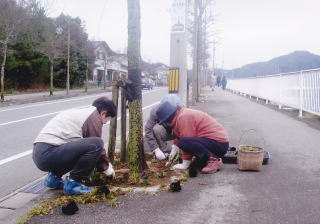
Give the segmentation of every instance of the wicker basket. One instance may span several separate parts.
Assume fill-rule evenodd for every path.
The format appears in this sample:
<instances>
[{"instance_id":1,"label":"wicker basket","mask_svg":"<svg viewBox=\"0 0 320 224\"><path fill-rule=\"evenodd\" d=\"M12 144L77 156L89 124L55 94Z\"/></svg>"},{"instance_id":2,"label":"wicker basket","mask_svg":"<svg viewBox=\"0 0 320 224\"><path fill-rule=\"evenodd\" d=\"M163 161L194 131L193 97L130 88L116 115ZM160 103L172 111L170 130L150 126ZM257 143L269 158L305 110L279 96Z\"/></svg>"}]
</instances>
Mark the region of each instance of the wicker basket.
<instances>
[{"instance_id":1,"label":"wicker basket","mask_svg":"<svg viewBox=\"0 0 320 224\"><path fill-rule=\"evenodd\" d=\"M263 159L264 155L264 151L262 148L254 146L247 146L241 145L243 146L240 146L238 151L237 160L239 170L245 170L260 171L262 167Z\"/></svg>"}]
</instances>

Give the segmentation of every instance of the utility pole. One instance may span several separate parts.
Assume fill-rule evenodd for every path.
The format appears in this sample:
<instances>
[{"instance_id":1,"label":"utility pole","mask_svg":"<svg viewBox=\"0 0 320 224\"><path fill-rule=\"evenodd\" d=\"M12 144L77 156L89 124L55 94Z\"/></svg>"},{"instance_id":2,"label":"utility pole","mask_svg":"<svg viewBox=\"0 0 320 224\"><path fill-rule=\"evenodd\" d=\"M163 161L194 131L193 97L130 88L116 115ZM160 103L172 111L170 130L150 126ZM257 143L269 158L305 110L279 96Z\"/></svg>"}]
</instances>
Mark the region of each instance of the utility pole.
<instances>
[{"instance_id":1,"label":"utility pole","mask_svg":"<svg viewBox=\"0 0 320 224\"><path fill-rule=\"evenodd\" d=\"M212 61L212 73L214 76L215 72L214 74L215 66L215 49L216 51L215 47L215 43L213 40L213 46Z\"/></svg>"},{"instance_id":2,"label":"utility pole","mask_svg":"<svg viewBox=\"0 0 320 224\"><path fill-rule=\"evenodd\" d=\"M69 74L70 68L70 20L68 20L68 30L67 47L67 72L66 89L67 95L69 94L70 86L70 72Z\"/></svg>"},{"instance_id":3,"label":"utility pole","mask_svg":"<svg viewBox=\"0 0 320 224\"><path fill-rule=\"evenodd\" d=\"M179 68L179 86L178 95L182 101L182 105L187 105L187 48L186 21L187 4L188 0L173 0L172 3L172 16L171 14L172 22L170 44L170 67Z\"/></svg>"},{"instance_id":4,"label":"utility pole","mask_svg":"<svg viewBox=\"0 0 320 224\"><path fill-rule=\"evenodd\" d=\"M104 81L103 88L105 91L106 87L106 82L107 68L107 56L105 53L104 58L104 72L103 83Z\"/></svg>"},{"instance_id":5,"label":"utility pole","mask_svg":"<svg viewBox=\"0 0 320 224\"><path fill-rule=\"evenodd\" d=\"M85 81L85 92L89 91L88 90L88 63L89 65L88 59L89 61L88 56L89 58L88 51L88 41L90 40L86 40L86 66Z\"/></svg>"},{"instance_id":6,"label":"utility pole","mask_svg":"<svg viewBox=\"0 0 320 224\"><path fill-rule=\"evenodd\" d=\"M195 105L196 102L198 97L198 77L199 79L198 72L199 68L198 70L199 65L198 61L198 37L199 39L198 30L198 1L196 0L194 2L194 22L193 41L193 60L192 79L192 105Z\"/></svg>"}]
</instances>

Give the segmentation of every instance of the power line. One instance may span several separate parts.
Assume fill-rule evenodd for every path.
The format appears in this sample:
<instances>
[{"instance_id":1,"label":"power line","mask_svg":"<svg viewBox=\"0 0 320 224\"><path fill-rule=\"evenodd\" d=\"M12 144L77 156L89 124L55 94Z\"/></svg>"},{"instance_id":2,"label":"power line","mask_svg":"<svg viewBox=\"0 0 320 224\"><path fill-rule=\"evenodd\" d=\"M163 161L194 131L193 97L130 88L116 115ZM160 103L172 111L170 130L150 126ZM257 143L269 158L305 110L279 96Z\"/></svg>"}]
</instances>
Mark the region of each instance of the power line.
<instances>
[{"instance_id":1,"label":"power line","mask_svg":"<svg viewBox=\"0 0 320 224\"><path fill-rule=\"evenodd\" d=\"M100 18L98 24L98 30L97 35L98 39L102 39L100 37L101 24L104 14L107 3L108 0L103 0L105 1L104 4L103 8L101 12Z\"/></svg>"}]
</instances>

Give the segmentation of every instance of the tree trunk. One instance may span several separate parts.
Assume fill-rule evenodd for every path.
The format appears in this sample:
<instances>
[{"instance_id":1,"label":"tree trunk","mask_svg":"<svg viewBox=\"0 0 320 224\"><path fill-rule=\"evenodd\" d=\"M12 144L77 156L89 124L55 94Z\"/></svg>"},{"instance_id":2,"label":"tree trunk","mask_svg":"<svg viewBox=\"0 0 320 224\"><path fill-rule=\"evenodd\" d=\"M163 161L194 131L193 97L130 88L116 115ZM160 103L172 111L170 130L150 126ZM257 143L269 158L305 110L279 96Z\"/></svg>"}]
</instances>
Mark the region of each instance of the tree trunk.
<instances>
[{"instance_id":1,"label":"tree trunk","mask_svg":"<svg viewBox=\"0 0 320 224\"><path fill-rule=\"evenodd\" d=\"M50 96L54 95L53 94L53 62L54 64L53 59L52 57L50 60L49 58L50 64Z\"/></svg>"},{"instance_id":2,"label":"tree trunk","mask_svg":"<svg viewBox=\"0 0 320 224\"><path fill-rule=\"evenodd\" d=\"M108 152L108 156L110 160L111 164L114 160L114 156L116 139L117 121L117 117L114 117L110 122L109 137ZM113 76L112 83L113 83L112 90L112 99L113 103L117 106L115 107L118 108L118 98L119 94L118 79L118 72L113 72Z\"/></svg>"},{"instance_id":3,"label":"tree trunk","mask_svg":"<svg viewBox=\"0 0 320 224\"><path fill-rule=\"evenodd\" d=\"M123 88L121 88L121 153L120 160L121 162L125 162L126 160L127 149L126 148L126 115L126 104L125 89Z\"/></svg>"},{"instance_id":4,"label":"tree trunk","mask_svg":"<svg viewBox=\"0 0 320 224\"><path fill-rule=\"evenodd\" d=\"M140 65L141 61L140 50L140 39L141 35L140 30L140 4L139 0L127 0L128 10L128 47L127 51L128 59L128 78L133 82L128 86L129 116L129 139L128 152L130 171L130 178L131 182L136 183L138 180L138 176L139 172L141 172L147 167L144 156L143 140L142 125L142 103L141 80L141 72Z\"/></svg>"},{"instance_id":5,"label":"tree trunk","mask_svg":"<svg viewBox=\"0 0 320 224\"><path fill-rule=\"evenodd\" d=\"M192 105L195 105L196 101L197 103L198 84L197 78L198 78L198 36L198 0L194 0L194 29L193 33L194 37L193 39L194 43L193 56L193 67L192 72L193 70L192 77Z\"/></svg>"},{"instance_id":6,"label":"tree trunk","mask_svg":"<svg viewBox=\"0 0 320 224\"><path fill-rule=\"evenodd\" d=\"M199 102L200 89L201 87L202 71L201 48L202 47L201 44L201 23L199 20L198 26L197 45L197 87L196 102Z\"/></svg>"},{"instance_id":7,"label":"tree trunk","mask_svg":"<svg viewBox=\"0 0 320 224\"><path fill-rule=\"evenodd\" d=\"M202 21L203 9L202 0L196 0L198 1L199 13L197 20L197 96L196 101L199 102L200 91L201 87L202 73L202 61L203 63L202 56Z\"/></svg>"},{"instance_id":8,"label":"tree trunk","mask_svg":"<svg viewBox=\"0 0 320 224\"><path fill-rule=\"evenodd\" d=\"M66 86L66 90L67 94L69 94L70 86L70 21L68 21L68 29L67 46L67 73Z\"/></svg>"},{"instance_id":9,"label":"tree trunk","mask_svg":"<svg viewBox=\"0 0 320 224\"><path fill-rule=\"evenodd\" d=\"M85 92L89 91L88 90L88 56L89 58L88 53L88 39L86 42L86 66L85 81Z\"/></svg>"},{"instance_id":10,"label":"tree trunk","mask_svg":"<svg viewBox=\"0 0 320 224\"><path fill-rule=\"evenodd\" d=\"M4 73L6 61L7 55L7 41L4 42L3 51L3 60L1 64L1 102L5 101L4 100Z\"/></svg>"},{"instance_id":11,"label":"tree trunk","mask_svg":"<svg viewBox=\"0 0 320 224\"><path fill-rule=\"evenodd\" d=\"M105 91L106 88L106 80L107 68L106 64L107 62L105 57L104 66L104 77L103 78L104 86L103 87Z\"/></svg>"},{"instance_id":12,"label":"tree trunk","mask_svg":"<svg viewBox=\"0 0 320 224\"><path fill-rule=\"evenodd\" d=\"M89 91L88 90L88 61L87 59L86 66L85 81L85 92Z\"/></svg>"}]
</instances>

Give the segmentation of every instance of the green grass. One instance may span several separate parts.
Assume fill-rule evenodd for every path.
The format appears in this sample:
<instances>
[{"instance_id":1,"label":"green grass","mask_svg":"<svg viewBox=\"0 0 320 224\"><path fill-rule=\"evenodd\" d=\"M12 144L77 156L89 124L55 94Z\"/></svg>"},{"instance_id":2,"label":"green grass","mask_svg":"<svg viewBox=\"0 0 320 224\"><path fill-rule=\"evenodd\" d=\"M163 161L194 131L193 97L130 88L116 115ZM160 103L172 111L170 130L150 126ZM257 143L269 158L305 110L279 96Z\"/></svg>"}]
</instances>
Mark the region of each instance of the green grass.
<instances>
[{"instance_id":1,"label":"green grass","mask_svg":"<svg viewBox=\"0 0 320 224\"><path fill-rule=\"evenodd\" d=\"M158 172L160 173L155 173L155 177L158 178L163 178L167 176L167 173L165 172Z\"/></svg>"},{"instance_id":2,"label":"green grass","mask_svg":"<svg viewBox=\"0 0 320 224\"><path fill-rule=\"evenodd\" d=\"M15 90L13 89L7 89L6 91L5 89L5 94L14 94Z\"/></svg>"},{"instance_id":3,"label":"green grass","mask_svg":"<svg viewBox=\"0 0 320 224\"><path fill-rule=\"evenodd\" d=\"M241 145L240 150L249 151L261 151L262 149L258 147L252 146L242 146Z\"/></svg>"},{"instance_id":4,"label":"green grass","mask_svg":"<svg viewBox=\"0 0 320 224\"><path fill-rule=\"evenodd\" d=\"M320 117L317 115L310 113L305 113L305 117L315 119L320 119Z\"/></svg>"},{"instance_id":5,"label":"green grass","mask_svg":"<svg viewBox=\"0 0 320 224\"><path fill-rule=\"evenodd\" d=\"M123 195L125 193L120 189L118 189L118 190L114 192L110 192L108 195L104 194L97 194L96 188L95 191L91 193L80 195L70 196L62 195L52 199L44 200L41 202L36 206L24 217L17 223L20 224L24 224L29 221L32 217L42 215L47 215L51 213L53 209L63 205L67 203L70 199L73 199L76 203L83 204L91 203L102 202L106 201L111 207L116 207L120 204L117 200L117 196L119 195Z\"/></svg>"},{"instance_id":6,"label":"green grass","mask_svg":"<svg viewBox=\"0 0 320 224\"><path fill-rule=\"evenodd\" d=\"M150 180L146 179L140 179L140 183L144 185L151 185L152 183Z\"/></svg>"}]
</instances>

